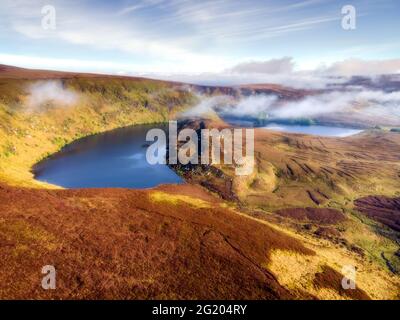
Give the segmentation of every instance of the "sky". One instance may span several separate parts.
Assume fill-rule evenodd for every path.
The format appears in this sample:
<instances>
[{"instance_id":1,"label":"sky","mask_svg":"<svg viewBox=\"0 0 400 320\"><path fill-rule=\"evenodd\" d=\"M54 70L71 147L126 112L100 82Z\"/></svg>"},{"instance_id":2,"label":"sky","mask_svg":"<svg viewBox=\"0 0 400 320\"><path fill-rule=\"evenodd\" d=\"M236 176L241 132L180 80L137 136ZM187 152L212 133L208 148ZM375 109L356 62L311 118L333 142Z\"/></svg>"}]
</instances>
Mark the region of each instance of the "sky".
<instances>
[{"instance_id":1,"label":"sky","mask_svg":"<svg viewBox=\"0 0 400 320\"><path fill-rule=\"evenodd\" d=\"M159 0L115 1L96 0L0 0L0 63L32 68L108 73L126 75L147 75L153 77L195 82L220 81L258 82L286 80L286 75L292 75L292 81L299 77L309 77L311 73L339 75L388 73L400 73L400 0L349 0L341 1L319 0ZM346 30L342 29L342 8L346 5L352 5L356 10L356 30ZM46 14L41 11L46 4L55 7L55 29L42 28L42 21Z\"/></svg>"}]
</instances>

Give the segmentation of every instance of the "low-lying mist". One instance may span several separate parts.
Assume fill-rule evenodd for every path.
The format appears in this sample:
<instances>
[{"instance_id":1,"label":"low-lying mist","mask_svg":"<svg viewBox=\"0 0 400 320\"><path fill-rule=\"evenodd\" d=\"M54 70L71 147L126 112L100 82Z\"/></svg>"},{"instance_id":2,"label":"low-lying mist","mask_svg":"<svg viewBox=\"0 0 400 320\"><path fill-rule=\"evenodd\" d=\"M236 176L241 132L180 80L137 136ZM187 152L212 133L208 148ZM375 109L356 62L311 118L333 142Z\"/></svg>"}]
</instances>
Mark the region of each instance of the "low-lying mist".
<instances>
[{"instance_id":1,"label":"low-lying mist","mask_svg":"<svg viewBox=\"0 0 400 320\"><path fill-rule=\"evenodd\" d=\"M75 104L78 100L78 94L73 91L69 89L64 87L61 81L53 80L48 81L38 81L28 86L27 91L28 91L27 106L34 110L40 109L45 103L51 102L57 105L64 106L69 106Z\"/></svg>"},{"instance_id":2,"label":"low-lying mist","mask_svg":"<svg viewBox=\"0 0 400 320\"><path fill-rule=\"evenodd\" d=\"M339 91L331 91L315 94L311 94L299 100L280 98L276 95L256 94L235 99L233 97L224 95L212 97L199 96L201 100L199 104L185 114L187 116L202 116L214 112L224 117L248 118L277 120L280 119L287 119L316 118L323 115L346 114L355 114L369 116L377 115L381 117L386 117L396 119L400 122L400 91L390 92L386 92L379 90L371 90L358 87Z\"/></svg>"}]
</instances>

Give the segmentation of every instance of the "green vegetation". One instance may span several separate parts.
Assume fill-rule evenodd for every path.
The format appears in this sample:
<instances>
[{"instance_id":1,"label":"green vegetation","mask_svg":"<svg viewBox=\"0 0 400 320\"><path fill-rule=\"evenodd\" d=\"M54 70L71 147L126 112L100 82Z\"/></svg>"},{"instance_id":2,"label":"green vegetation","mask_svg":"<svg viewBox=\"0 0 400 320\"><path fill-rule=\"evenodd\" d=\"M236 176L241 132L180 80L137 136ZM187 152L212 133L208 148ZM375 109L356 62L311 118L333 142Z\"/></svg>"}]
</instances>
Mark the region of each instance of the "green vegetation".
<instances>
[{"instance_id":1,"label":"green vegetation","mask_svg":"<svg viewBox=\"0 0 400 320\"><path fill-rule=\"evenodd\" d=\"M3 146L3 150L2 155L7 158L13 155L16 155L16 150L15 146L11 143L7 141Z\"/></svg>"}]
</instances>

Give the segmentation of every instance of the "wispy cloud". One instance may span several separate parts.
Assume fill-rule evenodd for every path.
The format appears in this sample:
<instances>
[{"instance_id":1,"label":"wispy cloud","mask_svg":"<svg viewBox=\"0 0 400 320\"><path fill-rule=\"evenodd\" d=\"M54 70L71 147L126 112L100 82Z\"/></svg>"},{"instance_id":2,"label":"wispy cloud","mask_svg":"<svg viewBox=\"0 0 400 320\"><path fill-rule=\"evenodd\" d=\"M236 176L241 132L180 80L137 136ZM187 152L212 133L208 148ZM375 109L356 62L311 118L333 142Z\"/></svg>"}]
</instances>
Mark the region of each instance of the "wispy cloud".
<instances>
[{"instance_id":1,"label":"wispy cloud","mask_svg":"<svg viewBox=\"0 0 400 320\"><path fill-rule=\"evenodd\" d=\"M379 55L396 49L392 47L383 47L375 43L353 43L351 33L344 33L340 26L341 6L333 1L315 0L289 1L266 0L157 0L117 1L113 2L99 1L95 6L93 0L52 0L57 12L57 30L42 30L40 21L42 17L40 10L42 5L49 4L44 0L33 1L23 0L1 0L0 5L0 38L8 40L0 44L0 51L16 57L22 53L20 49L13 53L11 48L24 48L24 57L47 56L51 58L60 57L59 61L67 65L66 60L75 60L74 64L79 64L77 60L88 61L88 52L93 53L93 59L108 66L115 65L126 66L125 72L172 73L187 74L220 73L236 64L248 61L258 60L265 61L275 56L293 56L305 60L304 55L318 55L317 61L324 61L324 55L318 51L336 52L337 56L329 61L352 57L352 52L358 57L375 51L363 48L380 47ZM360 0L353 0L357 6L359 15L368 11L368 5L377 1L362 5ZM322 30L334 35L340 32L340 37L327 41L322 35ZM341 46L329 51L327 45L331 46L337 42ZM275 73L275 78L282 77L283 72ZM238 77L237 72L230 72L233 78ZM252 72L252 78L256 77L256 72ZM384 0L385 4L393 0Z\"/></svg>"},{"instance_id":2,"label":"wispy cloud","mask_svg":"<svg viewBox=\"0 0 400 320\"><path fill-rule=\"evenodd\" d=\"M270 74L291 73L294 69L294 61L292 57L283 57L285 58L273 59L265 61L254 61L244 62L232 67L229 71L233 73L244 74L248 73L249 74L255 74L259 73Z\"/></svg>"},{"instance_id":3,"label":"wispy cloud","mask_svg":"<svg viewBox=\"0 0 400 320\"><path fill-rule=\"evenodd\" d=\"M66 6L62 6L57 10L58 14L58 21L57 29L53 31L43 30L39 22L40 15L29 16L24 14L20 15L16 12L16 19L12 21L12 28L17 32L31 39L49 39L55 41L61 41L77 45L82 45L103 50L115 50L126 53L144 55L148 57L163 59L165 63L169 63L168 67L174 64L180 66L182 71L188 68L193 64L203 69L204 65L215 67L222 62L218 58L196 53L195 51L177 45L172 41L165 40L156 35L152 35L146 34L141 26L133 26L123 21L119 21L107 15L92 14L76 12L73 8ZM32 8L29 12L38 12ZM13 7L17 12L17 7ZM157 63L153 65L157 68Z\"/></svg>"},{"instance_id":4,"label":"wispy cloud","mask_svg":"<svg viewBox=\"0 0 400 320\"><path fill-rule=\"evenodd\" d=\"M254 84L279 84L287 87L291 87L301 89L324 89L328 87L337 86L348 82L352 76L365 76L373 78L385 74L400 74L400 59L365 60L359 59L351 59L324 64L311 69L299 69L295 60L292 56L261 61L254 60L242 62L222 71L208 72L193 74L181 74L177 73L163 74L158 74L146 73L143 75L167 80L171 80L208 85L231 85Z\"/></svg>"},{"instance_id":5,"label":"wispy cloud","mask_svg":"<svg viewBox=\"0 0 400 320\"><path fill-rule=\"evenodd\" d=\"M334 63L330 66L325 68L321 68L321 72L324 72L328 74L335 75L349 76L354 75L365 75L370 76L382 74L393 74L400 73L400 59L390 59L372 60L354 59L355 58L339 61Z\"/></svg>"},{"instance_id":6,"label":"wispy cloud","mask_svg":"<svg viewBox=\"0 0 400 320\"><path fill-rule=\"evenodd\" d=\"M186 0L143 0L121 7L115 6L115 11L106 11L92 7L88 10L84 10L85 1L81 7L76 1L67 2L58 0L53 1L57 11L57 30L51 31L42 29L40 23L40 3L25 0L17 1L4 0L0 6L6 19L9 23L9 30L34 40L59 42L89 47L99 50L115 50L123 53L140 55L144 59L160 60L152 66L164 64L164 70L173 68L193 72L226 67L235 62L225 54L213 51L206 43L222 45L226 42L247 42L312 28L317 25L329 22L339 18L315 15L302 19L289 17L284 19L273 16L280 12L290 13L295 10L306 9L321 2L320 0L308 0L290 4L282 4L271 2L267 4L263 1L213 0L198 1ZM147 10L152 10L143 14Z\"/></svg>"},{"instance_id":7,"label":"wispy cloud","mask_svg":"<svg viewBox=\"0 0 400 320\"><path fill-rule=\"evenodd\" d=\"M142 9L151 7L159 5L165 2L165 0L140 0L142 1L138 1L134 4L133 5L129 5L119 10L117 13L118 16L126 15L131 13Z\"/></svg>"}]
</instances>

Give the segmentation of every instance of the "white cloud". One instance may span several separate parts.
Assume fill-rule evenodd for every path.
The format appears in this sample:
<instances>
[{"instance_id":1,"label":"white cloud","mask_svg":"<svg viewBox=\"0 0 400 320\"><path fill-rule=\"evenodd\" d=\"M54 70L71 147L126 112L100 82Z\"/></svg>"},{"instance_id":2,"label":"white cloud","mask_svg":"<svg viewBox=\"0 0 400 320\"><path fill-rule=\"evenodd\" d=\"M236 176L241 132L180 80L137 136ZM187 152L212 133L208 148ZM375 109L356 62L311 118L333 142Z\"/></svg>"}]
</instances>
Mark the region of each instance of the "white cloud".
<instances>
[{"instance_id":1,"label":"white cloud","mask_svg":"<svg viewBox=\"0 0 400 320\"><path fill-rule=\"evenodd\" d=\"M321 72L332 75L350 76L353 75L363 75L370 76L384 74L393 74L400 73L400 59L371 60L353 59L348 59L342 61L336 62L329 66L324 68L321 68Z\"/></svg>"},{"instance_id":2,"label":"white cloud","mask_svg":"<svg viewBox=\"0 0 400 320\"><path fill-rule=\"evenodd\" d=\"M387 73L394 74L397 60L377 61L363 61L362 71L357 68L346 68L347 63L343 65L339 62L326 67L318 67L312 70L296 70L296 64L292 58L288 57L257 62L257 61L244 62L222 71L217 68L215 72L198 72L188 71L175 68L175 72L166 72L164 68L170 69L164 65L153 65L154 72L148 72L148 65L123 63L109 61L49 58L19 55L0 54L0 63L36 69L50 69L64 71L70 71L104 73L132 76L138 76L165 80L207 85L222 85L233 86L247 84L278 84L299 89L321 89L346 83L354 75L360 75L369 76L374 81L380 80L378 75ZM400 75L400 70L396 72Z\"/></svg>"},{"instance_id":3,"label":"white cloud","mask_svg":"<svg viewBox=\"0 0 400 320\"><path fill-rule=\"evenodd\" d=\"M34 83L29 86L28 91L29 96L28 97L27 104L29 108L34 109L40 108L44 103L49 102L53 102L59 105L65 106L69 106L75 104L78 100L78 94L68 89L63 87L61 82L52 80L53 81L39 81Z\"/></svg>"},{"instance_id":4,"label":"white cloud","mask_svg":"<svg viewBox=\"0 0 400 320\"><path fill-rule=\"evenodd\" d=\"M43 41L48 40L86 46L91 48L110 51L114 50L124 53L141 56L141 59L153 60L151 67L153 71L161 72L173 69L183 72L189 70L195 73L209 68L216 69L226 67L229 62L225 59L200 53L185 44L189 43L183 38L171 38L165 37L163 32L154 33L150 31L154 24L144 25L133 19L121 19L118 14L103 13L95 10L80 12L74 5L59 1L55 3L57 15L57 28L53 30L44 30L41 26L40 4L24 1L16 3L7 1L0 5L0 9L8 14L4 15L12 30L29 38ZM139 4L144 7L161 3L159 0L147 0ZM126 14L135 10L133 6L122 9L119 13Z\"/></svg>"},{"instance_id":5,"label":"white cloud","mask_svg":"<svg viewBox=\"0 0 400 320\"><path fill-rule=\"evenodd\" d=\"M40 26L40 8L47 1L3 0L0 4L0 18L8 23L9 27L0 31L6 32L13 31L32 39L43 41L48 41L86 46L98 50L115 51L133 55L132 59L139 55L142 60L149 61L147 72L162 72L167 71L196 73L205 71L212 72L221 71L236 62L235 53L224 56L216 52L227 42L237 44L258 39L278 36L283 34L316 27L317 25L338 19L338 17L316 16L296 17L290 16L278 19L274 15L284 12L292 12L300 8L305 9L322 1L320 0L306 0L291 4L270 3L267 7L263 2L246 3L241 1L213 0L198 1L184 0L141 0L123 7L113 6L116 12L106 12L102 6L85 8L86 2L53 0L57 15L57 29L53 31L43 30ZM145 10L152 10L150 16L150 11L142 15Z\"/></svg>"},{"instance_id":6,"label":"white cloud","mask_svg":"<svg viewBox=\"0 0 400 320\"><path fill-rule=\"evenodd\" d=\"M20 55L0 54L0 63L10 65L38 69L48 69L62 71L77 71L84 72L107 73L113 73L117 69L116 73L122 70L128 70L128 72L124 71L126 75L129 71L140 70L140 65L126 64L116 62L96 60L63 59L57 58L48 58Z\"/></svg>"},{"instance_id":7,"label":"white cloud","mask_svg":"<svg viewBox=\"0 0 400 320\"><path fill-rule=\"evenodd\" d=\"M198 95L200 102L195 106L181 115L184 117L190 117L203 116L213 112L218 108L223 108L230 104L235 103L232 97L224 95L219 95L211 97L207 97Z\"/></svg>"},{"instance_id":8,"label":"white cloud","mask_svg":"<svg viewBox=\"0 0 400 320\"><path fill-rule=\"evenodd\" d=\"M347 78L332 77L326 74L321 73L314 70L304 71L290 70L290 64L280 63L286 60L291 61L290 57L281 59L275 59L258 63L256 62L243 63L223 71L196 73L142 73L143 76L162 79L166 80L177 81L206 85L220 85L233 86L247 84L279 84L283 86L301 89L323 89L330 84L340 84L345 82Z\"/></svg>"},{"instance_id":9,"label":"white cloud","mask_svg":"<svg viewBox=\"0 0 400 320\"><path fill-rule=\"evenodd\" d=\"M340 112L348 113L353 112L358 113L361 105L363 115L372 114L379 115L379 117L386 117L399 120L400 114L400 91L389 93L378 90L374 91L363 89L359 90L349 91L335 91L319 95L309 96L300 101L295 101L284 103L281 107L270 110L270 115L275 118L302 118L300 117L311 118L326 114L332 114Z\"/></svg>"},{"instance_id":10,"label":"white cloud","mask_svg":"<svg viewBox=\"0 0 400 320\"><path fill-rule=\"evenodd\" d=\"M191 110L186 113L187 116L200 116L216 112L225 116L233 116L241 118L245 117L262 118L267 117L272 121L281 119L317 118L324 115L333 115L339 113L346 114L348 118L357 117L358 114L371 119L379 119L391 123L400 123L400 91L389 93L378 90L374 91L361 88L356 90L340 91L335 91L307 96L300 100L280 100L274 95L266 95L262 94L243 97L237 100L227 96L201 97L200 103Z\"/></svg>"},{"instance_id":11,"label":"white cloud","mask_svg":"<svg viewBox=\"0 0 400 320\"><path fill-rule=\"evenodd\" d=\"M329 86L335 86L343 84L350 80L351 76L368 76L373 80L384 74L400 74L400 59L378 60L369 60L351 59L332 63L328 65L318 65L312 69L306 70L299 70L295 61L291 56L263 61L250 61L242 62L222 71L182 74L177 73L163 74L144 73L145 76L156 77L167 80L181 81L206 85L232 85L255 84L279 84L283 86L301 89L323 89Z\"/></svg>"},{"instance_id":12,"label":"white cloud","mask_svg":"<svg viewBox=\"0 0 400 320\"><path fill-rule=\"evenodd\" d=\"M249 41L260 43L261 39L312 28L340 19L340 14L330 16L331 12L320 11L318 15L310 9L323 0L305 0L290 4L283 4L273 1L267 6L262 2L254 2L251 7L244 1L210 0L201 1L181 0L141 0L123 7L114 6L115 12L103 12L104 8L91 6L91 10L85 10L85 2L53 0L57 13L57 29L53 31L43 30L40 25L40 6L48 3L44 0L38 1L19 0L1 0L0 5L0 33L16 32L46 46L48 40L52 45L60 43L60 51L71 44L97 50L106 57L115 52L124 57L124 62L115 62L118 58L108 60L103 58L98 60L80 59L44 58L17 54L0 55L0 62L28 67L80 71L115 73L131 75L141 75L165 79L205 84L234 85L248 83L275 83L298 88L324 88L326 84L344 81L330 76L370 75L400 72L400 59L384 60L370 60L351 59L333 63L323 67L313 65L313 70L298 70L293 58L288 57L265 60L243 59L236 56L237 52L226 53L224 45L234 43L239 49ZM156 11L153 21L139 13L149 9L147 16L151 16ZM297 14L298 9L310 11ZM372 50L361 46L358 50Z\"/></svg>"},{"instance_id":13,"label":"white cloud","mask_svg":"<svg viewBox=\"0 0 400 320\"><path fill-rule=\"evenodd\" d=\"M278 59L273 59L266 61L254 61L241 63L228 70L233 73L244 74L257 74L257 73L261 74L265 73L266 74L276 74L289 73L293 72L294 66L293 58L289 57L285 57Z\"/></svg>"},{"instance_id":14,"label":"white cloud","mask_svg":"<svg viewBox=\"0 0 400 320\"><path fill-rule=\"evenodd\" d=\"M278 98L274 95L254 95L241 99L238 103L234 105L224 109L224 112L230 115L238 117L249 116L253 116L257 117L260 114L268 110L271 106L276 105Z\"/></svg>"}]
</instances>

